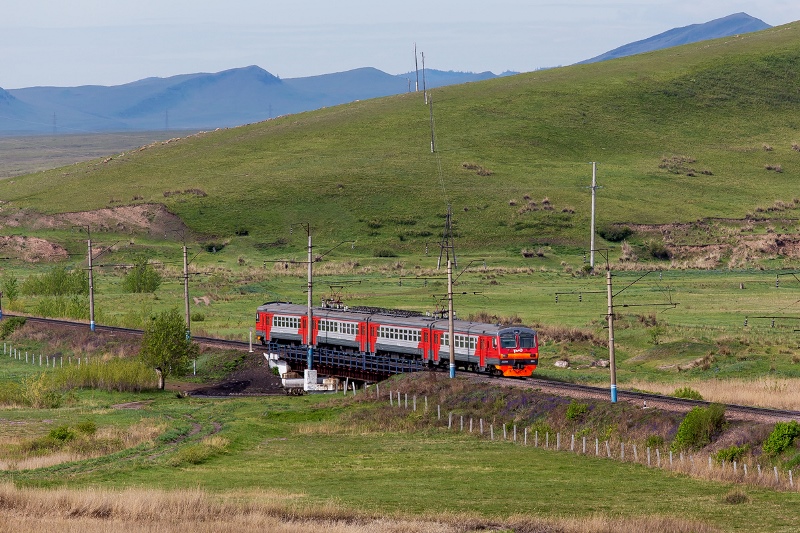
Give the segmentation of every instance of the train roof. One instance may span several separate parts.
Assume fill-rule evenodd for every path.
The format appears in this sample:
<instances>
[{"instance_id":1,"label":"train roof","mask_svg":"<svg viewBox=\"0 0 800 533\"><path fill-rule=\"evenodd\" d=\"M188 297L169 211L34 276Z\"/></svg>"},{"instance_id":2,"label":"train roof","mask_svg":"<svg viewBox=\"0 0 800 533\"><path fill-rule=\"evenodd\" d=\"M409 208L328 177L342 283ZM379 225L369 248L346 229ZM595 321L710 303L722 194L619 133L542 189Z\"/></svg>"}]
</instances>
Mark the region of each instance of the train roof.
<instances>
[{"instance_id":1,"label":"train roof","mask_svg":"<svg viewBox=\"0 0 800 533\"><path fill-rule=\"evenodd\" d=\"M395 315L386 310L379 311L375 310L321 307L312 307L313 316L347 321L362 321L368 319L372 322L395 325L402 327L429 327L434 324L438 329L447 326L448 322L446 318L418 315ZM462 332L477 333L492 335L514 331L521 332L535 332L530 328L519 326L512 326L508 327L497 324L493 324L454 319L454 329ZM285 302L268 302L258 307L258 311L268 311L274 313L305 316L308 310L307 306Z\"/></svg>"}]
</instances>

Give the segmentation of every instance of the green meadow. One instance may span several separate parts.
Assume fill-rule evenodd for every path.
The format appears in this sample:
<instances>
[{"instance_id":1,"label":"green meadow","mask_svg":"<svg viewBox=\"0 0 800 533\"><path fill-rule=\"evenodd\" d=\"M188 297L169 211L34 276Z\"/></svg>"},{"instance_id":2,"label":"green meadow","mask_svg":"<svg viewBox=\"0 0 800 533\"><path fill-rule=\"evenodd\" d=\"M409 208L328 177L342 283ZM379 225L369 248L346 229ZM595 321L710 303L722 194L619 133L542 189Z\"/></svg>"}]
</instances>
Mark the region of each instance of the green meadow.
<instances>
[{"instance_id":1,"label":"green meadow","mask_svg":"<svg viewBox=\"0 0 800 533\"><path fill-rule=\"evenodd\" d=\"M800 137L798 127L800 40L796 23L761 32L684 46L603 63L545 70L431 91L433 118L420 93L363 101L234 128L197 133L132 149L100 139L86 140L83 154L93 158L107 145L105 156L53 169L43 151L23 176L12 163L0 183L1 303L4 313L63 315L88 320L87 297L26 293L25 282L57 269L86 269L88 228L93 242L95 314L97 323L139 328L161 310L183 307L182 245L188 246L192 334L248 340L258 304L275 299L305 303L308 234L313 237L313 300L434 312L446 306L445 269L437 267L448 208L452 210L456 257L455 309L458 317L532 325L541 333L540 377L607 385L610 371L596 364L608 358L606 266L612 270L617 368L619 386L670 393L681 386L699 390L706 399L800 409L799 303L800 215ZM688 521L663 531L796 531L797 494L688 477L635 465L555 452L449 432L413 413L381 426L385 405L335 397L206 400L153 392L123 393L79 388L64 394L59 407L34 408L3 400L0 442L7 444L0 477L21 490L202 489L222 501L253 502L278 493L274 515L315 517L316 508L336 509L328 518L451 516L485 521L473 529L510 530L512 516L620 520L634 531L631 520L664 516ZM32 353L129 358L136 354L129 345L110 346L101 354L89 339L71 344L40 332L26 336L17 332L1 342ZM7 399L40 383L42 368L0 355L0 394ZM184 379L206 382L223 378L239 364L235 354L204 352L197 362L198 374ZM163 277L155 292L131 294L122 286L130 265L147 260ZM598 162L596 264L589 267L591 162ZM60 447L83 450L76 457L55 455ZM23 448L50 452L24 460Z\"/></svg>"}]
</instances>

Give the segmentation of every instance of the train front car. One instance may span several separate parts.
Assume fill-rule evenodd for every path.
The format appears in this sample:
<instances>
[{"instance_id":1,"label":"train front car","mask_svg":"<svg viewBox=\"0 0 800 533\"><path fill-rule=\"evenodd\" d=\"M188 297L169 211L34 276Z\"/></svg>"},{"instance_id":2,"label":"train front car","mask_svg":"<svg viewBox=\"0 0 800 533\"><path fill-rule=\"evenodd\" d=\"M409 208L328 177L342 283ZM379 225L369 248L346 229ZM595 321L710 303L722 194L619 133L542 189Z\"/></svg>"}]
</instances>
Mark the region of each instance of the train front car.
<instances>
[{"instance_id":1,"label":"train front car","mask_svg":"<svg viewBox=\"0 0 800 533\"><path fill-rule=\"evenodd\" d=\"M530 377L538 364L538 337L534 329L523 327L507 327L499 330L497 340L499 363L494 367L507 377Z\"/></svg>"}]
</instances>

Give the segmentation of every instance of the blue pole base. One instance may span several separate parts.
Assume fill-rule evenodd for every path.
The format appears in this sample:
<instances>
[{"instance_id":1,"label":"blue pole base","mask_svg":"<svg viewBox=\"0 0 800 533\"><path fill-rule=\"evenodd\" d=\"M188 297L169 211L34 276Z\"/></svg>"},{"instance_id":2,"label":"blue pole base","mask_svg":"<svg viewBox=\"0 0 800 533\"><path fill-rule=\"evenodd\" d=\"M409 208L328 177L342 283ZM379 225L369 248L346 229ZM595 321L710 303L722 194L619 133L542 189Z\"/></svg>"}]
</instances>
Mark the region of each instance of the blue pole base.
<instances>
[{"instance_id":1,"label":"blue pole base","mask_svg":"<svg viewBox=\"0 0 800 533\"><path fill-rule=\"evenodd\" d=\"M96 322L92 321L90 323L90 329L93 333L95 330L95 323Z\"/></svg>"},{"instance_id":2,"label":"blue pole base","mask_svg":"<svg viewBox=\"0 0 800 533\"><path fill-rule=\"evenodd\" d=\"M308 348L307 357L307 369L310 370L312 369L313 353L313 349L310 345Z\"/></svg>"},{"instance_id":3,"label":"blue pole base","mask_svg":"<svg viewBox=\"0 0 800 533\"><path fill-rule=\"evenodd\" d=\"M449 377L451 378L455 378L456 366L453 364L451 364L449 368Z\"/></svg>"},{"instance_id":4,"label":"blue pole base","mask_svg":"<svg viewBox=\"0 0 800 533\"><path fill-rule=\"evenodd\" d=\"M611 402L616 404L617 400L617 386L615 385L611 385Z\"/></svg>"}]
</instances>

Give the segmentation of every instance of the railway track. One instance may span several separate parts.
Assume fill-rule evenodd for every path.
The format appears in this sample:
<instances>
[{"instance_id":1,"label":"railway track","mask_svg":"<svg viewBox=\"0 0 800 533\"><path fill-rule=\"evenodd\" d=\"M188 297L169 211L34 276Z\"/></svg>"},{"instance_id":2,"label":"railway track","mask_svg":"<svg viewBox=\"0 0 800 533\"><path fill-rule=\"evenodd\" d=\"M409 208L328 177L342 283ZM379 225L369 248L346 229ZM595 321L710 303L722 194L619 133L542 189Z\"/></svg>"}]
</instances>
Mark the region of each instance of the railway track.
<instances>
[{"instance_id":1,"label":"railway track","mask_svg":"<svg viewBox=\"0 0 800 533\"><path fill-rule=\"evenodd\" d=\"M477 382L500 383L507 386L536 389L576 398L609 399L610 393L608 389L595 386L553 381L539 378L512 378L492 377L464 372L460 373ZM706 401L685 399L650 393L624 390L620 389L618 393L618 401L625 401L643 408L657 408L675 411L688 411L695 407L707 407L711 402ZM792 420L800 420L800 411L757 407L732 404L725 404L727 416L734 419L768 422ZM248 342L197 336L192 340L204 345L233 349L250 350L252 344ZM90 327L87 323L56 319L25 316L28 321L68 327L83 328ZM96 325L96 331L137 336L141 336L143 332L137 329ZM24 316L4 313L3 316ZM260 349L258 345L252 345L254 350Z\"/></svg>"}]
</instances>

